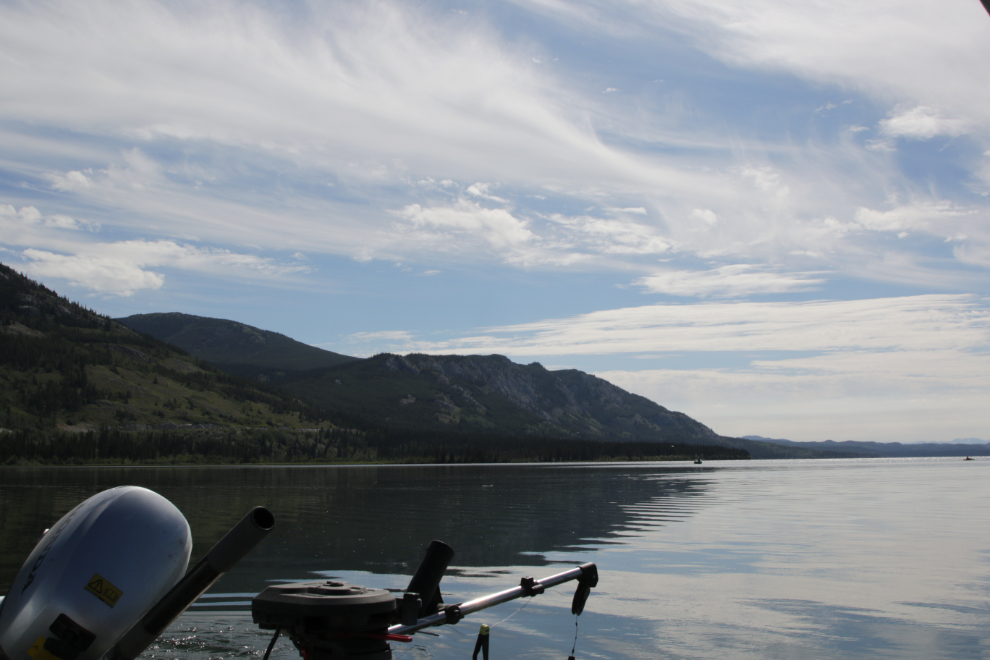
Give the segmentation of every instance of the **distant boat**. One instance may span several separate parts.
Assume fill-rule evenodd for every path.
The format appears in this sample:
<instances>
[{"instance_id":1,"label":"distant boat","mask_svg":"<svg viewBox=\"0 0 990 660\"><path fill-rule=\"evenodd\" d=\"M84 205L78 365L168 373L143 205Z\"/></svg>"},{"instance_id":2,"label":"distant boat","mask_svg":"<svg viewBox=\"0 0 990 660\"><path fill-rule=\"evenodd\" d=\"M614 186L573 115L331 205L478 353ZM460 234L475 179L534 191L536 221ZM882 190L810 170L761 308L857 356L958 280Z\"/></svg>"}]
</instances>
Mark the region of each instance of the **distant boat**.
<instances>
[{"instance_id":1,"label":"distant boat","mask_svg":"<svg viewBox=\"0 0 990 660\"><path fill-rule=\"evenodd\" d=\"M976 460L969 456L967 456L963 459L966 461L969 461Z\"/></svg>"},{"instance_id":2,"label":"distant boat","mask_svg":"<svg viewBox=\"0 0 990 660\"><path fill-rule=\"evenodd\" d=\"M695 461L694 459L694 464L702 464L702 461L700 457L696 457Z\"/></svg>"}]
</instances>

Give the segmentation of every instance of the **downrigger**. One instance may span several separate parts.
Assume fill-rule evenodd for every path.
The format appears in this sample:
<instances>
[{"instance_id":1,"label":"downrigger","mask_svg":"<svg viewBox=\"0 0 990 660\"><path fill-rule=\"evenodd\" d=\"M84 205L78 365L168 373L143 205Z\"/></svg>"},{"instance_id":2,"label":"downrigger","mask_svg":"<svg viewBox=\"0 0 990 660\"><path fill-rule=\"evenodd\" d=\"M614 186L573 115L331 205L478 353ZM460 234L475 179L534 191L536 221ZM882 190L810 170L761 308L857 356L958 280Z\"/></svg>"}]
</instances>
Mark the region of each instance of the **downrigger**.
<instances>
[{"instance_id":1,"label":"downrigger","mask_svg":"<svg viewBox=\"0 0 990 660\"><path fill-rule=\"evenodd\" d=\"M275 526L275 516L265 507L255 507L217 543L190 571L186 572L192 548L190 528L180 511L165 498L143 487L123 486L102 492L82 502L44 532L13 581L7 596L0 600L0 660L134 660L195 600L261 541ZM572 603L572 613L579 616L599 575L593 562L543 579L522 578L519 586L472 600L446 606L438 586L455 552L446 544L434 540L405 591L398 598L387 590L371 589L332 579L270 586L252 600L252 618L262 629L275 631L263 660L268 658L279 635L286 634L305 660L389 660L392 656L390 642L410 642L417 630L456 623L472 613L522 597L532 597L565 582L576 580L579 584ZM483 626L473 655L488 658L487 626Z\"/></svg>"}]
</instances>

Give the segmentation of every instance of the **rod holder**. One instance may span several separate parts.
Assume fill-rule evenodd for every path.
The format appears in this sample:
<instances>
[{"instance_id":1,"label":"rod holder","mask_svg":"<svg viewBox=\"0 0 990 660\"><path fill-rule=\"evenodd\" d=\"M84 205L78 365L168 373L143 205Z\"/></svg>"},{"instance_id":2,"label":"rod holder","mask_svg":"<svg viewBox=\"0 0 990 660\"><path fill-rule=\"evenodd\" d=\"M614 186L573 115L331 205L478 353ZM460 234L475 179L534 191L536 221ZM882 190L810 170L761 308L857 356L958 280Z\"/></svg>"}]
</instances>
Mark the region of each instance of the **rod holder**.
<instances>
[{"instance_id":1,"label":"rod holder","mask_svg":"<svg viewBox=\"0 0 990 660\"><path fill-rule=\"evenodd\" d=\"M406 590L407 593L418 594L422 603L419 613L420 617L435 613L439 604L443 602L439 589L439 584L449 564L455 553L451 547L442 541L434 540L429 544L424 557L411 580Z\"/></svg>"}]
</instances>

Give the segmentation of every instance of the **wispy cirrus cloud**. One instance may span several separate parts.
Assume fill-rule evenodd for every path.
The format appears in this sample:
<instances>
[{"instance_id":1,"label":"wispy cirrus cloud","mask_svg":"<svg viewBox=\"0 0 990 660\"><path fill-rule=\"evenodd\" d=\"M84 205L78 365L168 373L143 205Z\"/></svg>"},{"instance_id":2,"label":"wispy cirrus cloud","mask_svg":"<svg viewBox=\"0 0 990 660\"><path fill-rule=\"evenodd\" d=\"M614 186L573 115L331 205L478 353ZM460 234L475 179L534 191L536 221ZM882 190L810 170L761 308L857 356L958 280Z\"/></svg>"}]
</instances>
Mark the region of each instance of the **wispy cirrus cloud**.
<instances>
[{"instance_id":1,"label":"wispy cirrus cloud","mask_svg":"<svg viewBox=\"0 0 990 660\"><path fill-rule=\"evenodd\" d=\"M586 88L567 58L547 57L561 44L517 37L486 16L384 2L339 6L306 5L276 15L259 4L218 0L191 7L152 2L120 5L100 0L90 4L10 5L0 9L0 42L13 63L0 72L0 81L9 92L0 103L0 130L10 134L6 171L48 185L58 198L58 215L77 216L82 208L99 208L101 225L140 239L149 226L161 239L203 241L238 253L257 249L309 250L366 261L379 258L512 264L524 268L585 268L642 273L656 270L651 258L706 259L728 269L763 260L780 265L799 252L817 263L799 265L800 270L829 270L842 253L872 254L869 235L853 230L857 209L893 212L883 201L906 184L896 165L847 131L840 140L795 144L786 137L743 138L724 128L713 135L705 125L667 123L682 115L674 104L656 112L653 92L620 86L633 103L620 104ZM709 47L711 34L729 35L714 52L737 68L792 66L755 45L764 36L809 66L822 56L818 49L760 22L767 13L817 36L810 12L761 2L744 8L713 0L658 1L633 5L572 2L539 7L551 15L598 16L595 28L637 39L649 34ZM954 134L982 124L944 104L913 102L876 123L875 138ZM964 218L956 234L976 235ZM833 13L868 11L844 4ZM815 80L821 75L794 65Z\"/></svg>"},{"instance_id":2,"label":"wispy cirrus cloud","mask_svg":"<svg viewBox=\"0 0 990 660\"><path fill-rule=\"evenodd\" d=\"M658 30L678 32L700 43L705 51L732 63L757 68L786 70L811 79L840 84L880 97L894 95L903 100L946 109L959 117L975 118L987 122L990 94L984 86L973 86L971 75L990 54L985 27L986 16L979 5L963 0L948 0L936 6L923 2L902 2L886 0L864 4L851 0L844 0L818 5L759 0L742 4L726 0L651 0L644 2L606 3L599 0L563 0L552 3L518 0L520 4L569 21L576 20L593 29L621 34L626 38L650 38Z\"/></svg>"},{"instance_id":3,"label":"wispy cirrus cloud","mask_svg":"<svg viewBox=\"0 0 990 660\"><path fill-rule=\"evenodd\" d=\"M881 441L950 440L983 423L987 370L990 366L990 316L985 299L968 295L928 295L855 301L818 301L794 303L752 303L722 302L685 305L656 305L603 311L566 318L491 328L453 340L429 342L405 335L393 348L407 352L506 354L520 358L571 362L584 356L641 357L639 369L595 369L595 374L628 390L705 421L718 432L727 435L758 434L797 440L855 439ZM725 366L664 367L667 362L704 362L704 354L735 355Z\"/></svg>"},{"instance_id":4,"label":"wispy cirrus cloud","mask_svg":"<svg viewBox=\"0 0 990 660\"><path fill-rule=\"evenodd\" d=\"M629 390L706 421L717 432L732 436L752 434L803 441L858 440L886 442L945 441L968 436L967 429L980 428L984 421L981 401L985 400L985 374L990 365L988 354L935 349L923 351L872 352L868 351L835 352L813 357L772 360L757 360L744 368L601 370L596 375Z\"/></svg>"},{"instance_id":5,"label":"wispy cirrus cloud","mask_svg":"<svg viewBox=\"0 0 990 660\"><path fill-rule=\"evenodd\" d=\"M693 271L681 270L659 273L641 278L635 283L653 292L679 296L706 298L743 298L755 295L785 293L814 290L824 283L823 279L812 274L790 273L767 267L737 264L704 271Z\"/></svg>"},{"instance_id":6,"label":"wispy cirrus cloud","mask_svg":"<svg viewBox=\"0 0 990 660\"><path fill-rule=\"evenodd\" d=\"M865 208L858 209L855 216L856 221L866 229L873 231L903 232L918 231L948 238L954 238L967 229L975 228L972 220L979 218L984 214L977 208L962 208L952 202L944 200L939 202L927 201L913 204L899 205L889 210L883 211ZM974 238L985 232L979 231Z\"/></svg>"},{"instance_id":7,"label":"wispy cirrus cloud","mask_svg":"<svg viewBox=\"0 0 990 660\"><path fill-rule=\"evenodd\" d=\"M567 318L489 328L479 334L443 342L421 342L414 348L427 352L462 353L466 352L501 353L518 356L549 355L599 355L689 351L822 351L870 350L875 351L939 350L982 351L990 348L990 313L985 300L975 295L931 295L844 301L702 303L689 305L661 304L599 311Z\"/></svg>"},{"instance_id":8,"label":"wispy cirrus cloud","mask_svg":"<svg viewBox=\"0 0 990 660\"><path fill-rule=\"evenodd\" d=\"M192 8L159 3L97 3L6 6L0 36L13 60L1 76L8 93L0 109L6 119L69 127L76 131L133 140L139 143L173 140L263 151L308 166L330 166L338 175L357 181L401 176L408 168L437 171L456 166L462 176L475 172L529 175L553 162L555 170L582 170L610 154L564 105L568 93L532 63L532 54L518 49L514 56L483 22L384 2L332 6L300 5L295 12L269 12L254 4L219 0ZM519 156L538 150L544 154L537 164Z\"/></svg>"},{"instance_id":9,"label":"wispy cirrus cloud","mask_svg":"<svg viewBox=\"0 0 990 660\"><path fill-rule=\"evenodd\" d=\"M98 230L98 224L78 219L62 214L43 215L35 206L25 206L18 209L11 205L5 204L0 204L0 225L9 237L25 229L34 228L49 228L67 230L87 229L93 231Z\"/></svg>"},{"instance_id":10,"label":"wispy cirrus cloud","mask_svg":"<svg viewBox=\"0 0 990 660\"><path fill-rule=\"evenodd\" d=\"M641 220L630 220L629 216L647 215L645 209L608 209L606 217L585 216L566 216L562 214L552 214L547 219L564 230L563 239L566 243L589 252L606 255L650 255L661 254L671 251L672 246L670 239L664 237L657 228Z\"/></svg>"}]
</instances>

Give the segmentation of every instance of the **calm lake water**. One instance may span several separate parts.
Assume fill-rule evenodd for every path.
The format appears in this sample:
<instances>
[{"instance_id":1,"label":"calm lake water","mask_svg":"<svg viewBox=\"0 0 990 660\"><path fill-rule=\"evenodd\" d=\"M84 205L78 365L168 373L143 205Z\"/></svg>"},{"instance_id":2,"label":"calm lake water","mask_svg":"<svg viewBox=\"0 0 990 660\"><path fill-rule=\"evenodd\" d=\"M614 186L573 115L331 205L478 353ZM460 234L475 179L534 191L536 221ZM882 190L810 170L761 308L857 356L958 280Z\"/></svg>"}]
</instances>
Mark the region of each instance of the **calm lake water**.
<instances>
[{"instance_id":1,"label":"calm lake water","mask_svg":"<svg viewBox=\"0 0 990 660\"><path fill-rule=\"evenodd\" d=\"M601 580L578 623L577 658L845 658L990 658L990 459L879 459L826 461L754 461L745 463L382 467L89 468L0 470L0 594L4 592L41 531L86 497L113 486L129 484L151 488L171 500L187 516L194 534L194 561L253 506L263 504L277 514L276 530L179 620L144 657L180 660L261 657L270 637L251 624L248 599L271 583L335 577L374 588L404 588L431 539L447 541L458 552L441 586L448 604L516 586L521 576L544 577L592 560L599 565ZM413 644L392 644L397 658L470 659L479 623L492 624L491 658L566 658L574 641L575 621L569 610L574 584L569 582L534 599L521 599L468 617L458 625L434 629L438 636L417 635ZM287 641L279 640L272 660L299 658Z\"/></svg>"}]
</instances>

